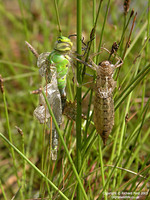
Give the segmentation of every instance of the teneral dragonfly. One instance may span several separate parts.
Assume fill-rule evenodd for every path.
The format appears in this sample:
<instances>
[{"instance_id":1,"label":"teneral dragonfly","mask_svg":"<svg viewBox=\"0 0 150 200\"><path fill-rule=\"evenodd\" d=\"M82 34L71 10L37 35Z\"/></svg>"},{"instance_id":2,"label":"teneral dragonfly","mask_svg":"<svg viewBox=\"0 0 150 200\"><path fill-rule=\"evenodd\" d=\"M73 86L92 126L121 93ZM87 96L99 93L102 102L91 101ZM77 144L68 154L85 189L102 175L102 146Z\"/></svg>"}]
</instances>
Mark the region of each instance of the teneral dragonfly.
<instances>
[{"instance_id":1,"label":"teneral dragonfly","mask_svg":"<svg viewBox=\"0 0 150 200\"><path fill-rule=\"evenodd\" d=\"M70 65L70 59L69 54L73 45L70 39L66 37L63 36L59 37L55 44L54 49L50 54L50 52L46 52L39 55L38 54L34 48L27 42L26 43L29 48L32 52L37 58L37 65L39 68L39 72L41 76L45 76L46 82L47 83L45 87L44 86L44 90L47 95L47 96L49 103L52 107L53 112L55 117L58 124L59 125L61 124L62 116L62 109L63 109L66 102L66 94L65 90L66 84L66 77L68 72L68 68ZM42 123L48 122L50 115L47 108L45 110L45 102L43 98L42 94L40 94L40 105L35 109L34 114L41 124ZM55 160L57 159L57 155L58 137L56 129L53 123L52 130L53 135L52 138L52 159Z\"/></svg>"}]
</instances>

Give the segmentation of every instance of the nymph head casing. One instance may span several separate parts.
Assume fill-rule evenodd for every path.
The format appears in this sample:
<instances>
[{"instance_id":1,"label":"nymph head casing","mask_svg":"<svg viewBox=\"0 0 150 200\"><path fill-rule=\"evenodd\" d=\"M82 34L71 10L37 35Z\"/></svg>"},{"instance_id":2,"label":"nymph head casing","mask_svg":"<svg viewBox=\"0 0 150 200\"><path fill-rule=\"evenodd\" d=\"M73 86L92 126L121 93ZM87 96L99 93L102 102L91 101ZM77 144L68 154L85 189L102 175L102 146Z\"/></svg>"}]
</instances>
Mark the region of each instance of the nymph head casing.
<instances>
[{"instance_id":1,"label":"nymph head casing","mask_svg":"<svg viewBox=\"0 0 150 200\"><path fill-rule=\"evenodd\" d=\"M111 77L112 76L114 72L115 66L108 61L104 61L100 63L99 64L99 68L98 66L97 74L101 74L101 76L106 76Z\"/></svg>"}]
</instances>

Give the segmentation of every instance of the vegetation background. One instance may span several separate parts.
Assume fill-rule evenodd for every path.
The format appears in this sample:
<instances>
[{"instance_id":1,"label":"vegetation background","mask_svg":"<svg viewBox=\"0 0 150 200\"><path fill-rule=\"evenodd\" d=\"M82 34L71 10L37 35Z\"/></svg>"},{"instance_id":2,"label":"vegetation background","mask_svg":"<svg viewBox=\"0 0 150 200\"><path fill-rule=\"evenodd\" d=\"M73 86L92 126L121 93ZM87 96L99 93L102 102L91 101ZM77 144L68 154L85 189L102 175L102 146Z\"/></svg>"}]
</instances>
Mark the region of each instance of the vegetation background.
<instances>
[{"instance_id":1,"label":"vegetation background","mask_svg":"<svg viewBox=\"0 0 150 200\"><path fill-rule=\"evenodd\" d=\"M82 120L81 129L81 145L76 147L76 122L69 120L64 116L61 128L61 132L68 150L68 153L60 141L59 153L57 161L53 162L50 158L49 153L49 129L39 123L33 116L33 112L38 104L38 96L29 92L39 88L43 82L39 74L36 64L36 59L29 51L25 45L25 41L30 42L39 53L52 51L55 42L60 33L59 32L56 12L55 1L43 0L0 0L0 73L3 79L4 91L0 95L0 199L36 199L40 198L51 199L111 199L113 195L125 195L126 192L135 198L148 199L150 187L149 179L150 159L149 139L150 127L150 111L149 107L150 87L149 75L150 69L149 44L150 34L150 0L142 1L131 0L127 14L124 10L124 1L115 0L107 1L83 0L82 7L78 7L82 1L64 0L57 1L59 17L63 36L68 36L77 32L77 16L82 10L82 24L80 19L80 25L82 25L82 34L86 43L90 40L90 33L93 28L100 1L101 7L97 22L95 39L93 41L94 47L90 53L97 51L99 44L110 50L113 43L123 41L118 51L118 55L124 59L124 63L118 73L117 87L114 93L115 107L115 125L105 147L101 139L97 134L93 122L93 105L94 93L90 84L83 84L82 91L82 97L84 97L82 104L82 111L87 118ZM72 102L76 94L76 89L69 75L68 79L67 96ZM123 55L129 36L134 17L137 11L137 16L135 22L133 31L130 39L131 43L125 55ZM102 53L99 58L100 61L108 59L108 54ZM92 77L85 76L84 83L92 80ZM77 154L78 150L80 154L81 163L76 162L78 159ZM76 50L76 38L73 38L74 50ZM20 128L23 134L18 133L16 126ZM134 15L130 18L131 10L134 9ZM92 71L87 69L87 73L94 74Z\"/></svg>"}]
</instances>

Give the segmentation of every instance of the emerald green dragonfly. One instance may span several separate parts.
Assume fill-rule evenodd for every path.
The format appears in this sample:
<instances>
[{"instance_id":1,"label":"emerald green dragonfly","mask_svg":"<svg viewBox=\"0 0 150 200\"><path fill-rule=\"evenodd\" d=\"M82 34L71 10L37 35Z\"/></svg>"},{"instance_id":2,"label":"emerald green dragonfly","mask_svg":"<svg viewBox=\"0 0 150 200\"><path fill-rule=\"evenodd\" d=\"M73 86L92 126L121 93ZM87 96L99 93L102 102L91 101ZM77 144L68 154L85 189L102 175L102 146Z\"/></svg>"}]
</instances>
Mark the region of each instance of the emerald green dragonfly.
<instances>
[{"instance_id":1,"label":"emerald green dragonfly","mask_svg":"<svg viewBox=\"0 0 150 200\"><path fill-rule=\"evenodd\" d=\"M66 99L66 94L65 90L66 86L66 79L68 71L68 69L71 65L71 59L69 55L71 51L73 44L69 38L63 36L59 36L54 46L54 48L52 52L47 52L43 53L38 56L37 65L39 68L39 72L41 76L45 76L46 82L50 84L53 73L56 72L56 75L58 88L60 92L62 103L62 109L63 109Z\"/></svg>"},{"instance_id":2,"label":"emerald green dragonfly","mask_svg":"<svg viewBox=\"0 0 150 200\"><path fill-rule=\"evenodd\" d=\"M51 106L58 125L60 125L62 120L62 111L64 108L66 101L66 94L65 90L66 86L66 79L68 71L68 69L71 65L71 59L70 55L73 44L69 38L63 36L59 36L54 46L54 48L52 52L46 52L39 55L33 47L27 42L26 43L29 48L32 52L37 58L37 65L39 69L39 74L46 79L46 86L44 87L44 91L47 95L48 101ZM40 94L40 105L35 109L34 114L37 119L38 119L40 123L44 123L49 121L50 115L47 108L45 110L45 102L43 98L42 94ZM55 127L53 123L52 128L52 148L51 152L52 160L56 160L57 158L58 140L58 135Z\"/></svg>"}]
</instances>

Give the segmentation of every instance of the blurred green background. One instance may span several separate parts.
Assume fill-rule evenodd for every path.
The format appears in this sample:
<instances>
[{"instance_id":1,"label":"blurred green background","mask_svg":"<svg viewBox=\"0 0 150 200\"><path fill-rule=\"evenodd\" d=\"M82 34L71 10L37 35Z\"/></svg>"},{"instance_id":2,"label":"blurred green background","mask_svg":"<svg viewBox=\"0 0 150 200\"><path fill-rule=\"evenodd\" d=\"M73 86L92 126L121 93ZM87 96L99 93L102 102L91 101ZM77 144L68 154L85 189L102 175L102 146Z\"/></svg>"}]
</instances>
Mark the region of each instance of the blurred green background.
<instances>
[{"instance_id":1,"label":"blurred green background","mask_svg":"<svg viewBox=\"0 0 150 200\"><path fill-rule=\"evenodd\" d=\"M0 73L3 77L8 109L10 127L14 143L21 151L22 147L22 140L15 127L18 126L23 130L24 136L25 153L28 158L40 168L42 147L42 140L43 126L38 123L33 117L33 112L38 103L38 96L30 94L30 91L37 89L41 86L42 79L39 75L35 57L29 51L24 42L29 41L39 53L51 51L59 34L54 1L44 0L0 0ZM126 58L119 74L120 86L119 94L131 80L131 76L134 72L138 64L133 63L137 58L139 65L138 71L142 70L150 62L149 51L149 43L141 54L140 52L149 34L149 22L150 20L148 8L148 1L140 1L132 0L130 6L127 18L128 19L133 8L137 16L134 29L131 38L131 43L135 42ZM111 51L111 46L115 41L119 43L124 25L125 17L124 19L123 1L117 0L110 1L110 6L102 40L102 45ZM17 182L16 176L14 175L12 159L10 155L9 147L0 138L0 179L8 199L10 199L15 195L19 188ZM124 139L134 130L139 126L136 123L142 115L143 108L147 101L150 95L150 83L148 77L134 89L131 99L129 113L129 119L131 116L126 134L124 135ZM58 7L62 34L65 36L76 33L76 16L77 14L76 1L72 0L58 0ZM90 34L93 27L93 2L90 0L83 0L82 32L86 42L90 40ZM41 180L27 164L26 169L26 187L24 199L33 198L38 194ZM63 171L62 166L62 162L64 154L62 147L57 165L50 161L50 176L57 186L61 185ZM97 176L99 177L99 173L93 176L85 187L88 191L88 184L93 186L88 193L89 199L97 199L101 187L100 180L94 181ZM95 40L98 47L107 6L108 1L103 1L97 25L96 37ZM8 138L8 131L2 94L0 94L0 131ZM72 124L66 135L66 142L73 156L75 156L75 137L74 122L67 122ZM94 168L94 164L97 157L97 151L98 141L91 149L87 162L87 170L84 175L88 175L92 171L92 167L88 169L88 164ZM140 157L136 160L138 164L130 169L136 169L142 164L149 153L149 144L147 140L145 145L140 150ZM16 154L18 174L21 179L23 171L22 170L23 160ZM123 102L120 111L120 126L123 126L124 116L122 115L126 107L126 102ZM112 149L108 147L108 150L103 152L104 159L108 165L109 155ZM89 95L83 102L83 113L87 114ZM125 34L124 42L127 40L132 24L132 19ZM149 131L149 120L144 123L143 133ZM100 56L100 61L105 59L109 56L104 54ZM65 118L62 127L62 131L66 127L67 119ZM66 187L72 184L74 179L70 178ZM76 50L76 38L73 38L74 45L73 49ZM4 199L1 188L0 193L0 199ZM127 175L122 184L130 179ZM68 161L64 159L67 164L67 168L70 173ZM60 197L56 197L58 193L53 193L56 195L54 199L61 199ZM85 85L83 89L84 94L87 89ZM127 74L127 76L123 83L121 82ZM96 4L98 9L99 0ZM138 59L139 52L141 57ZM71 200L70 194L67 194ZM49 145L47 140L46 145ZM15 198L20 200L20 197ZM121 55L121 49L119 53ZM127 154L129 155L128 149Z\"/></svg>"}]
</instances>

